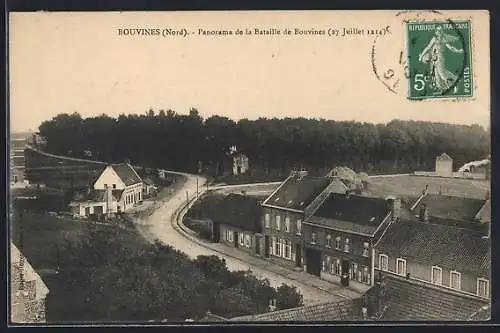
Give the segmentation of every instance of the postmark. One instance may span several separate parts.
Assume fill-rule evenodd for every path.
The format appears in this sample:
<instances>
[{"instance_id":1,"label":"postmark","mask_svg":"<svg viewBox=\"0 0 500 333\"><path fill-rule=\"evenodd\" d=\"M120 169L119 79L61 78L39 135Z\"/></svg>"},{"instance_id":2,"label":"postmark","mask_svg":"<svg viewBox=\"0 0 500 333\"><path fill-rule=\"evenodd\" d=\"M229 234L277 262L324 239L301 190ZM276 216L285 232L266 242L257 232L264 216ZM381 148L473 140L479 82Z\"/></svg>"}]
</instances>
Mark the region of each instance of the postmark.
<instances>
[{"instance_id":1,"label":"postmark","mask_svg":"<svg viewBox=\"0 0 500 333\"><path fill-rule=\"evenodd\" d=\"M406 23L406 36L408 55L407 63L409 72L408 85L408 99L421 99L451 97L473 97L473 91L471 53L471 44L470 21L457 21L448 20L444 21L410 22Z\"/></svg>"},{"instance_id":2,"label":"postmark","mask_svg":"<svg viewBox=\"0 0 500 333\"><path fill-rule=\"evenodd\" d=\"M383 84L388 91L394 94L401 95L411 101L436 100L458 100L473 99L475 88L472 69L473 57L472 29L469 18L449 18L439 11L431 10L411 10L399 12L395 15L393 25L394 31L390 38L383 39L375 35L370 52L372 70L377 80ZM454 37L451 47L457 50L463 50L463 53L454 53L445 45L446 53L445 68L455 74L450 76L446 88L440 81L440 87L434 83L437 79L430 76L435 68L436 59L424 54L419 58L420 54L429 45L437 26L441 26L441 32L444 26L449 34ZM419 25L429 26L434 25L434 30L427 28L428 33L418 33L426 28L408 34L408 30ZM430 46L426 51L430 51L434 46ZM398 35L398 24L401 30ZM429 60L433 60L432 65ZM451 57L449 53L453 53Z\"/></svg>"}]
</instances>

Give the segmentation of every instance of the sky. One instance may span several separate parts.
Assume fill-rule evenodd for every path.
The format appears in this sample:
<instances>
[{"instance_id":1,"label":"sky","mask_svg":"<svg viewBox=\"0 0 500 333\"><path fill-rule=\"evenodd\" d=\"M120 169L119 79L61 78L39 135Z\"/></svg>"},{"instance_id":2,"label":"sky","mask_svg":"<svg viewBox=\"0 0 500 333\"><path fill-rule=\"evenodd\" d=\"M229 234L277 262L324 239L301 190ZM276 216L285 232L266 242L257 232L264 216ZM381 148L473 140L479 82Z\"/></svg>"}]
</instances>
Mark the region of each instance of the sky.
<instances>
[{"instance_id":1,"label":"sky","mask_svg":"<svg viewBox=\"0 0 500 333\"><path fill-rule=\"evenodd\" d=\"M183 114L195 106L205 118L217 114L234 119L266 117L301 117L374 122L386 122L396 118L489 126L490 105L489 30L487 12L447 12L442 16L472 19L473 34L472 69L475 86L475 97L462 100L447 100L411 101L407 99L402 66L398 60L405 43L402 17L391 11L357 12L316 12L150 13L11 13L9 27L10 115L12 132L36 130L41 123L60 113L79 112L84 118L104 113L110 116L135 113L143 114L149 110L170 109ZM365 35L333 36L323 35L289 35L199 36L199 29L265 29L336 30L341 34L344 28L356 30L381 29L388 26L391 33L377 38ZM119 34L119 29L158 29L162 31L167 28L188 30L191 36L125 36ZM401 77L400 84L392 92L374 75L374 66L380 76L392 69L395 76L385 81L392 84Z\"/></svg>"}]
</instances>

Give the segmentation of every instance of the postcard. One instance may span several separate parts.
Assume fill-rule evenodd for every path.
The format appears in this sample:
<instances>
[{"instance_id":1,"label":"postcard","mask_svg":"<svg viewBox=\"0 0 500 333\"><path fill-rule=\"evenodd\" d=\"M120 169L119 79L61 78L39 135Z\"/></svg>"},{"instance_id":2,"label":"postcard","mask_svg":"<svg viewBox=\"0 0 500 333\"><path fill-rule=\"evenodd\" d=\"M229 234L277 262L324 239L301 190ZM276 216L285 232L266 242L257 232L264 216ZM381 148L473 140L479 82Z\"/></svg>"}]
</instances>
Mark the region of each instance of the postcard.
<instances>
[{"instance_id":1,"label":"postcard","mask_svg":"<svg viewBox=\"0 0 500 333\"><path fill-rule=\"evenodd\" d=\"M485 11L427 10L316 11L70 12L12 12L9 16L10 227L10 325L209 325L322 322L326 324L420 321L487 321L491 315L491 188L489 12Z\"/></svg>"}]
</instances>

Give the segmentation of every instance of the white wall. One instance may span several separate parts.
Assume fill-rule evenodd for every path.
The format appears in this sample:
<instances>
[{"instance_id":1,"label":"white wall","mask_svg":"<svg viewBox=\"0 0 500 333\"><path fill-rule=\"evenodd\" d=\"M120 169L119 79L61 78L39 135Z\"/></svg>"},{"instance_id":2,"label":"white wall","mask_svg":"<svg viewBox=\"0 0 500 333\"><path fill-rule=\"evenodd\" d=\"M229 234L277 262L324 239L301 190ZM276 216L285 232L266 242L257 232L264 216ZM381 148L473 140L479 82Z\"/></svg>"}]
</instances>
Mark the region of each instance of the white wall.
<instances>
[{"instance_id":1,"label":"white wall","mask_svg":"<svg viewBox=\"0 0 500 333\"><path fill-rule=\"evenodd\" d=\"M109 185L107 186L113 186L111 185L116 184L116 189L125 189L126 187L125 185L120 178L116 173L111 166L108 166L102 173L97 180L94 185L94 189L105 189L104 183L105 184Z\"/></svg>"}]
</instances>

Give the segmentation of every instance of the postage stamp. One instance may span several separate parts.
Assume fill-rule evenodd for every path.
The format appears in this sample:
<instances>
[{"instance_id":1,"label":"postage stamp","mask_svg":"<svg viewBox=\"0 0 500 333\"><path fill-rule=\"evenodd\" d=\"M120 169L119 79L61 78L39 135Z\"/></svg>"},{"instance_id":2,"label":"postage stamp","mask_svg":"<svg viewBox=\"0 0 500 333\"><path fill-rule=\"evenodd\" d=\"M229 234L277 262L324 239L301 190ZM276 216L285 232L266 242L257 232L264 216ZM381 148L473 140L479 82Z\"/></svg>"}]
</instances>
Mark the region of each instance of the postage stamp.
<instances>
[{"instance_id":1,"label":"postage stamp","mask_svg":"<svg viewBox=\"0 0 500 333\"><path fill-rule=\"evenodd\" d=\"M409 71L408 94L408 99L421 99L455 97L472 97L474 92L472 69L471 34L471 25L469 21L448 21L414 22L407 22L406 27Z\"/></svg>"}]
</instances>

